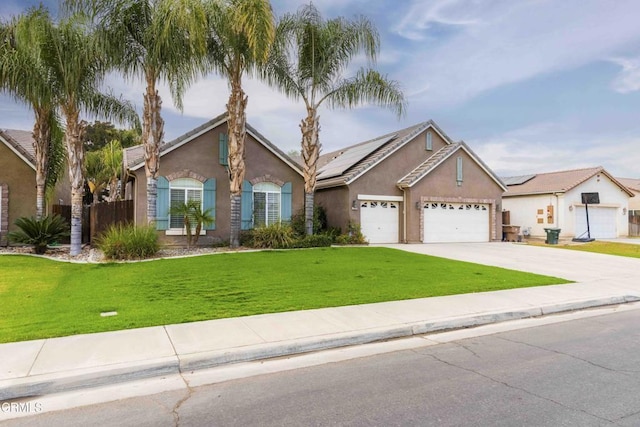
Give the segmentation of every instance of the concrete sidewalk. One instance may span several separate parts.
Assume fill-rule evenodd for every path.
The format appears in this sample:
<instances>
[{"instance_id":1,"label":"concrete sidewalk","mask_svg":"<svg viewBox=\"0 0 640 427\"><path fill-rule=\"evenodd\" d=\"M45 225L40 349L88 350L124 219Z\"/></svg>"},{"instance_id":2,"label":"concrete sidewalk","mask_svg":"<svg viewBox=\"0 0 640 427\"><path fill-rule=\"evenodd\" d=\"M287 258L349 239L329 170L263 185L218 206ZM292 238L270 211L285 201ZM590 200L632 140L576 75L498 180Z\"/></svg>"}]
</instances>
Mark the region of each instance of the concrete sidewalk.
<instances>
[{"instance_id":1,"label":"concrete sidewalk","mask_svg":"<svg viewBox=\"0 0 640 427\"><path fill-rule=\"evenodd\" d=\"M504 243L486 244L416 245L388 245L403 250L552 275L580 282L572 284L510 290L262 315L120 331L5 344L0 345L0 401L30 396L41 396L59 392L184 372L227 364L276 357L427 333L598 306L640 301L640 260Z\"/></svg>"}]
</instances>

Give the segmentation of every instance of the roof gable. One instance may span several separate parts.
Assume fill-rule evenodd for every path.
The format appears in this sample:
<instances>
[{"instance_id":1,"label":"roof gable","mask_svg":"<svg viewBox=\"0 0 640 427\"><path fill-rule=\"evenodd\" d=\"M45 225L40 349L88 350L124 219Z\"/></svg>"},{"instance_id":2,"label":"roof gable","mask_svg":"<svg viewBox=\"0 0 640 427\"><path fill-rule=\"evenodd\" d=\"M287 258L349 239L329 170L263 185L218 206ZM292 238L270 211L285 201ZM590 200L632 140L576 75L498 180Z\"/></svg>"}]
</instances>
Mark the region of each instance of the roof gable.
<instances>
[{"instance_id":1,"label":"roof gable","mask_svg":"<svg viewBox=\"0 0 640 427\"><path fill-rule=\"evenodd\" d=\"M378 164L411 141L422 132L428 129L432 129L449 145L454 142L432 121L425 122L363 142L332 152L322 155L318 163L318 188L327 188L340 185L350 184Z\"/></svg>"},{"instance_id":2,"label":"roof gable","mask_svg":"<svg viewBox=\"0 0 640 427\"><path fill-rule=\"evenodd\" d=\"M0 140L12 151L29 166L35 170L35 151L33 133L29 131L8 129L0 130Z\"/></svg>"},{"instance_id":3,"label":"roof gable","mask_svg":"<svg viewBox=\"0 0 640 427\"><path fill-rule=\"evenodd\" d=\"M616 180L629 189L636 192L640 192L640 179L626 178L616 178Z\"/></svg>"},{"instance_id":4,"label":"roof gable","mask_svg":"<svg viewBox=\"0 0 640 427\"><path fill-rule=\"evenodd\" d=\"M198 137L222 125L227 122L227 114L224 113L220 115L171 141L164 144L160 147L160 157L171 152L192 141ZM247 133L253 137L260 144L302 176L302 172L298 164L267 139L254 128L247 123L246 126ZM138 145L124 150L124 163L127 168L134 171L144 167L144 145Z\"/></svg>"},{"instance_id":5,"label":"roof gable","mask_svg":"<svg viewBox=\"0 0 640 427\"><path fill-rule=\"evenodd\" d=\"M482 168L487 175L500 187L507 192L507 188L500 178L496 175L493 172L463 141L451 144L442 148L405 176L399 180L397 184L399 188L410 188L421 180L443 163L455 153L461 150L467 153L476 164Z\"/></svg>"},{"instance_id":6,"label":"roof gable","mask_svg":"<svg viewBox=\"0 0 640 427\"><path fill-rule=\"evenodd\" d=\"M508 190L504 197L514 196L559 193L564 193L578 186L589 179L598 174L603 174L615 184L632 197L632 192L608 173L603 167L599 166L598 167L579 169L537 174L532 178L520 184L512 184L508 185ZM513 178L504 178L510 182Z\"/></svg>"}]
</instances>

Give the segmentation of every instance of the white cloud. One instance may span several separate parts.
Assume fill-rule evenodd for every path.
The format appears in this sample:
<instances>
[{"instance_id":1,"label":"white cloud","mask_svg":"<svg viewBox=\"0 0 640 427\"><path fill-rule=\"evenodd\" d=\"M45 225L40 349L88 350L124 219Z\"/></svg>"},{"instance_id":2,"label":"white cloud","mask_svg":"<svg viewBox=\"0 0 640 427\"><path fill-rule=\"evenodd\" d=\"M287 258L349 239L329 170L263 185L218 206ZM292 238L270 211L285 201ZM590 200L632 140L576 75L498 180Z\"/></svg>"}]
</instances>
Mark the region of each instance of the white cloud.
<instances>
[{"instance_id":1,"label":"white cloud","mask_svg":"<svg viewBox=\"0 0 640 427\"><path fill-rule=\"evenodd\" d=\"M640 152L637 148L640 143L640 136L612 135L604 136L583 131L579 123L551 123L547 122L533 125L485 138L467 141L472 148L499 176L514 176L532 173L538 173L589 167L602 166L615 176L626 177L637 177L640 160Z\"/></svg>"},{"instance_id":2,"label":"white cloud","mask_svg":"<svg viewBox=\"0 0 640 427\"><path fill-rule=\"evenodd\" d=\"M459 104L487 90L528 79L542 74L574 68L611 57L621 50L640 41L640 28L637 24L636 16L640 10L640 2L628 0L616 1L615 7L608 3L595 0L565 0L561 3L551 0L522 0L508 5L491 2L492 7L479 7L477 2L450 2L461 18L467 17L464 5L476 13L476 25L469 25L449 39L417 52L405 68L402 79L407 87L411 87L414 98L432 108ZM432 10L426 10L426 19L434 19ZM416 0L414 10L423 3Z\"/></svg>"},{"instance_id":3,"label":"white cloud","mask_svg":"<svg viewBox=\"0 0 640 427\"><path fill-rule=\"evenodd\" d=\"M640 90L640 58L617 58L610 60L615 64L620 65L622 69L619 74L612 82L612 88L619 93L628 93Z\"/></svg>"}]
</instances>

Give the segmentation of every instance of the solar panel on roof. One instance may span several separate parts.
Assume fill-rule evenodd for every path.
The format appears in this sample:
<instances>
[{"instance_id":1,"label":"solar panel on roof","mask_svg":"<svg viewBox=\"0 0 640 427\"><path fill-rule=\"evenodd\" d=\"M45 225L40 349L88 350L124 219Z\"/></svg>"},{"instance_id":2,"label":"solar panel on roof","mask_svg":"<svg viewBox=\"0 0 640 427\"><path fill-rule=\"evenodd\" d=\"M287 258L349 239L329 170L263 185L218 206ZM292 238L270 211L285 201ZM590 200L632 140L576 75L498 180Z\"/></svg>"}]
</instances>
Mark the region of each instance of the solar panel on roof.
<instances>
[{"instance_id":1,"label":"solar panel on roof","mask_svg":"<svg viewBox=\"0 0 640 427\"><path fill-rule=\"evenodd\" d=\"M504 184L508 186L513 185L521 185L527 182L532 179L537 175L533 174L532 175L528 175L509 177L505 177L501 178Z\"/></svg>"},{"instance_id":2,"label":"solar panel on roof","mask_svg":"<svg viewBox=\"0 0 640 427\"><path fill-rule=\"evenodd\" d=\"M397 133L393 135L381 138L351 148L347 148L344 152L328 163L319 170L318 175L318 179L326 179L342 175L346 171L368 155L396 137Z\"/></svg>"}]
</instances>

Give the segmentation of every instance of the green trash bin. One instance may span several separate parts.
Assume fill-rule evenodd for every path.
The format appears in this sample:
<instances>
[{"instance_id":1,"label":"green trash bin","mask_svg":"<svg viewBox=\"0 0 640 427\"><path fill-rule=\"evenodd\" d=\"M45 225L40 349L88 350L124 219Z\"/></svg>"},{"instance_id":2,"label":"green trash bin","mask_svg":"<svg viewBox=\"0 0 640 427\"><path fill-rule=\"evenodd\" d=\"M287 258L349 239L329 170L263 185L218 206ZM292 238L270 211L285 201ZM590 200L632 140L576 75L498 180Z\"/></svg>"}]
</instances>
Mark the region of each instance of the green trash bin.
<instances>
[{"instance_id":1,"label":"green trash bin","mask_svg":"<svg viewBox=\"0 0 640 427\"><path fill-rule=\"evenodd\" d=\"M546 231L546 237L547 235L545 242L547 244L558 244L559 237L561 229L559 228L544 228L545 233Z\"/></svg>"}]
</instances>

